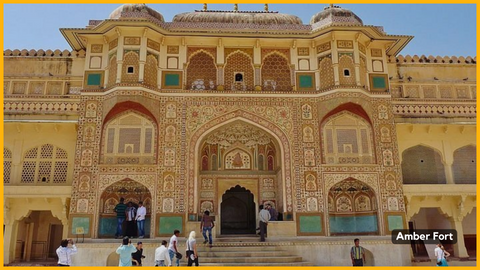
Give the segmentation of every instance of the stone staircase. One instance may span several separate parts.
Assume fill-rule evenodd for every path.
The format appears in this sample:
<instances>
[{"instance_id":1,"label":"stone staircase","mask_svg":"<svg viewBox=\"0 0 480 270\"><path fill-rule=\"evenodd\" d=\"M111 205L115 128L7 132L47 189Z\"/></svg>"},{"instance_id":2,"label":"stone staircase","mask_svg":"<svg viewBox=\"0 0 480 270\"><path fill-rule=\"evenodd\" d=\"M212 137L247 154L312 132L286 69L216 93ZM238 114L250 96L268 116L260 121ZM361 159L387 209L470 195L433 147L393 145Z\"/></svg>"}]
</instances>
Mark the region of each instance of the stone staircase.
<instances>
[{"instance_id":1,"label":"stone staircase","mask_svg":"<svg viewBox=\"0 0 480 270\"><path fill-rule=\"evenodd\" d=\"M229 237L214 239L214 243L213 248L203 244L198 240L197 250L199 254L199 265L202 266L313 266L309 262L305 262L302 257L294 255L288 251L288 246L282 245L278 242L259 242L257 237ZM184 258L181 262L181 266L186 266L188 261Z\"/></svg>"}]
</instances>

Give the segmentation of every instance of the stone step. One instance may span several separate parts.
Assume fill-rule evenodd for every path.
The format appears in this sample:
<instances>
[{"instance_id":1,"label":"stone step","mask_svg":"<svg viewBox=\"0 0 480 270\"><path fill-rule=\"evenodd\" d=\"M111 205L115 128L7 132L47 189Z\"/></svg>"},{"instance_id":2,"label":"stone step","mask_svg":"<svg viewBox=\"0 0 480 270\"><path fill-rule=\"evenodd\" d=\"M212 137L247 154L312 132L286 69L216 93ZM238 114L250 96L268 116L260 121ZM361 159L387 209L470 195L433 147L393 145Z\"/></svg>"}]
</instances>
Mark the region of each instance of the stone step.
<instances>
[{"instance_id":1,"label":"stone step","mask_svg":"<svg viewBox=\"0 0 480 270\"><path fill-rule=\"evenodd\" d=\"M258 263L285 263L302 262L302 258L297 256L284 256L280 257L213 257L215 258L209 257L200 257L200 260L205 263L243 263L247 264Z\"/></svg>"},{"instance_id":2,"label":"stone step","mask_svg":"<svg viewBox=\"0 0 480 270\"><path fill-rule=\"evenodd\" d=\"M235 252L233 251L242 252L247 252L268 251L283 251L284 247L280 246L258 245L254 246L250 245L240 246L216 246L214 243L214 246L210 248L211 247L199 245L197 247L197 251L200 252L220 252L224 251Z\"/></svg>"},{"instance_id":3,"label":"stone step","mask_svg":"<svg viewBox=\"0 0 480 270\"><path fill-rule=\"evenodd\" d=\"M314 265L308 262L301 262L281 263L203 263L200 259L199 264L199 266L210 267L217 267L228 266L237 267L258 266L267 266L272 267L291 266L312 266ZM181 263L180 266L187 266L187 263Z\"/></svg>"},{"instance_id":4,"label":"stone step","mask_svg":"<svg viewBox=\"0 0 480 270\"><path fill-rule=\"evenodd\" d=\"M200 257L267 257L282 256L286 256L290 255L288 252L284 251L258 251L254 252L246 251L233 251L227 250L229 251L198 251Z\"/></svg>"}]
</instances>

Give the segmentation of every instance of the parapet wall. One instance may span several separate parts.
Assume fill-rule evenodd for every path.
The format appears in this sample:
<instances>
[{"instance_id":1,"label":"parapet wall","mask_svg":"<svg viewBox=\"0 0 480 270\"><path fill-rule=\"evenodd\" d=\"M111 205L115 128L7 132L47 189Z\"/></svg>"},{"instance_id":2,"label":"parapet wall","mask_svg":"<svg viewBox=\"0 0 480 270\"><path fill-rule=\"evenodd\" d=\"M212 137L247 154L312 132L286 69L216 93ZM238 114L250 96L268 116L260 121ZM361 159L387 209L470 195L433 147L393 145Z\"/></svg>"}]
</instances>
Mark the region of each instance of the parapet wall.
<instances>
[{"instance_id":1,"label":"parapet wall","mask_svg":"<svg viewBox=\"0 0 480 270\"><path fill-rule=\"evenodd\" d=\"M448 57L450 56L443 56L445 57L437 56L435 57L431 55L427 57L424 55L420 56L416 55L412 56L408 55L404 56L400 55L398 56L392 56L388 59L390 63L396 63L400 64L407 63L420 63L424 64L427 63L436 64L434 63L441 64L476 64L476 57L466 56L468 57L459 56L461 57L454 56Z\"/></svg>"}]
</instances>

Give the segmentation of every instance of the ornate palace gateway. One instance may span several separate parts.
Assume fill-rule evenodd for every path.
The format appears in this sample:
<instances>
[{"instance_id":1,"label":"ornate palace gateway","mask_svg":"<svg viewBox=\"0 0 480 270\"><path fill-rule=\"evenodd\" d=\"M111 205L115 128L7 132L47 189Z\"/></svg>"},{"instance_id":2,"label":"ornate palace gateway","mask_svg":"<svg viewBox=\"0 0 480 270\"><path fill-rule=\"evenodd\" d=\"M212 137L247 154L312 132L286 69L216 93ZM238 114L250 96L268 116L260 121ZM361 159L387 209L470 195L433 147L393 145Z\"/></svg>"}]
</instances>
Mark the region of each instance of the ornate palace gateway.
<instances>
[{"instance_id":1,"label":"ornate palace gateway","mask_svg":"<svg viewBox=\"0 0 480 270\"><path fill-rule=\"evenodd\" d=\"M5 50L4 97L5 134L4 161L4 247L5 263L53 258L61 237L85 237L96 244L85 244L77 264L106 265L108 255L115 250L109 246L97 251L98 239L114 238L117 224L114 208L121 198L136 204L142 200L147 209L146 238L155 238L149 249L179 228L182 235L199 228L199 220L205 210L210 211L216 220L215 237L255 235L259 205L270 204L279 212L279 219L268 226L269 245L294 243L293 253L316 265L349 265L349 252L354 237L359 236L373 258L369 263L376 265L409 265L412 256L428 256L430 245L392 245L389 236L393 229L457 229L459 242L447 247L456 257L467 258L475 248L476 156L475 130L476 112L476 58L397 56L413 37L387 35L381 27L364 25L361 19L349 10L331 5L313 16L309 24L304 24L297 16L268 11L221 11L204 9L176 15L172 22L165 22L161 14L143 4L126 4L113 11L108 19L91 21L86 28L60 30L74 51Z\"/></svg>"}]
</instances>

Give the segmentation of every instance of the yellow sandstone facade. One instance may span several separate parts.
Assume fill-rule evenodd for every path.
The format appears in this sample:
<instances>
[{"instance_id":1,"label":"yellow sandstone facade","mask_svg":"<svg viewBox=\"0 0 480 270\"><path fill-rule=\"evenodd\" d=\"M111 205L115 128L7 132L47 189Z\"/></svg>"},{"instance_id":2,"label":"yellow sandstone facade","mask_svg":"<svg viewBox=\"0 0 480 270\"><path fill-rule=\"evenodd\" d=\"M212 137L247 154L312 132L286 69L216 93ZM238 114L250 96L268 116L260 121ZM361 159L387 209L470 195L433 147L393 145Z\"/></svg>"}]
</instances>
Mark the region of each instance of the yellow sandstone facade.
<instances>
[{"instance_id":1,"label":"yellow sandstone facade","mask_svg":"<svg viewBox=\"0 0 480 270\"><path fill-rule=\"evenodd\" d=\"M147 209L147 238L169 237L175 227L185 232L199 228L199 216L208 209L217 220L214 235L255 234L258 205L270 203L279 211L281 220L269 225L269 236L274 238L310 236L313 244L328 241L347 254L354 236L364 236L366 248L379 257L394 253L396 257L387 262L377 258L376 265L408 265L412 257L431 255L433 248L426 244L400 248L392 246L389 236L392 230L403 228L456 229L459 236L458 244L446 247L458 258L475 257L476 224L476 57L398 56L413 37L388 35L381 27L367 26L353 12L337 6L326 7L305 24L296 16L268 11L211 11L207 9L176 15L172 22L165 22L160 13L142 4L127 4L118 8L105 20L91 21L85 29L60 29L73 51L4 50L4 263L52 258L61 238L83 236L93 241L113 237L116 230L114 207L121 197L136 204L142 200ZM349 265L348 257L321 261L304 246L296 249L316 265ZM106 265L103 260L92 265Z\"/></svg>"}]
</instances>

